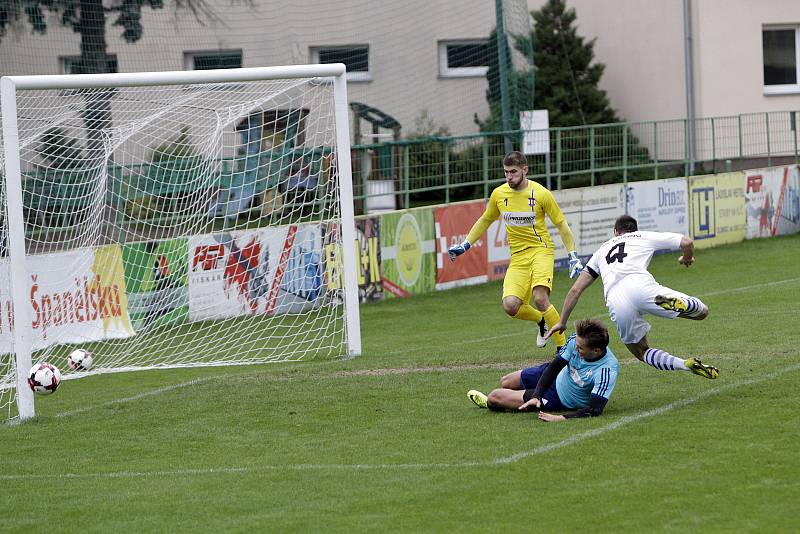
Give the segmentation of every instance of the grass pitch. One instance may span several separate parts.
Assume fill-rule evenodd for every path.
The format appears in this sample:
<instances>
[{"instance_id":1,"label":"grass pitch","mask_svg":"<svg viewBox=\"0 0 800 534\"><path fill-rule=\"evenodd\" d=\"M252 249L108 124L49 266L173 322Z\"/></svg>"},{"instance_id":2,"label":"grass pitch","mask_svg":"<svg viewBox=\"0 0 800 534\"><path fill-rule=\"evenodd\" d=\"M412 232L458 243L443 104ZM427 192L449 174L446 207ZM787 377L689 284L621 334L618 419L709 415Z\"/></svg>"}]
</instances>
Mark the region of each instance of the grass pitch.
<instances>
[{"instance_id":1,"label":"grass pitch","mask_svg":"<svg viewBox=\"0 0 800 534\"><path fill-rule=\"evenodd\" d=\"M546 424L527 414L497 414L476 408L465 398L467 389L491 390L503 374L552 357L552 347L535 349L535 328L506 318L500 307L500 285L496 283L362 306L363 355L356 360L151 371L97 376L65 382L55 396L37 399L38 418L16 426L0 426L0 530L172 532L189 531L357 532L362 531L477 532L505 529L552 532L733 531L774 532L795 530L800 477L797 385L800 381L800 275L794 267L800 235L698 251L696 264L687 270L676 263L677 254L655 257L650 269L661 283L704 299L712 313L704 322L652 319L651 344L680 356L697 356L721 369L720 379L711 381L686 373L658 371L635 360L619 341L605 312L599 281L586 291L572 317L599 316L611 326L612 346L622 365L616 390L602 417ZM570 280L558 273L552 300L559 309Z\"/></svg>"}]
</instances>

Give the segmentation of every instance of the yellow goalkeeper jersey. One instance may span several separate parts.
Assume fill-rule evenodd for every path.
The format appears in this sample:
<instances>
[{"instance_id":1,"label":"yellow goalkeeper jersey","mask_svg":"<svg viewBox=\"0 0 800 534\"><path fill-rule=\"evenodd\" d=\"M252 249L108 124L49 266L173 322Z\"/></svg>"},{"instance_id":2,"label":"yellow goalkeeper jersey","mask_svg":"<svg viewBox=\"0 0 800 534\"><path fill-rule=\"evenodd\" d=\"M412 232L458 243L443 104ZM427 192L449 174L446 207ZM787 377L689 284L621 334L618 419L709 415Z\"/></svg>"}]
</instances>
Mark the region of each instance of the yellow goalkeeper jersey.
<instances>
[{"instance_id":1,"label":"yellow goalkeeper jersey","mask_svg":"<svg viewBox=\"0 0 800 534\"><path fill-rule=\"evenodd\" d=\"M552 193L545 187L529 179L527 187L521 190L514 190L506 184L502 184L493 190L487 208L481 217L475 224L466 239L473 244L488 228L492 222L502 217L507 232L511 254L530 248L553 248L554 244L545 224L544 215L548 215L554 225L560 224L565 218Z\"/></svg>"}]
</instances>

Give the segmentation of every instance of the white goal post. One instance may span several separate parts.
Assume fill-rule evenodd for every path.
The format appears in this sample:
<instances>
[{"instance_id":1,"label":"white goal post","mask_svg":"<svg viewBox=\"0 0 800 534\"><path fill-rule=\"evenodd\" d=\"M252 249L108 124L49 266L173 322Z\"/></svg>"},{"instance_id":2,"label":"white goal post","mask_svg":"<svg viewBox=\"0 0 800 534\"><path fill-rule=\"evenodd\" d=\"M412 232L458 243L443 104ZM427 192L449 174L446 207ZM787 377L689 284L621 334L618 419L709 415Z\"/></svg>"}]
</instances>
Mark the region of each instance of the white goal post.
<instances>
[{"instance_id":1,"label":"white goal post","mask_svg":"<svg viewBox=\"0 0 800 534\"><path fill-rule=\"evenodd\" d=\"M0 420L34 416L33 395L26 381L31 364L46 361L55 364L67 378L123 370L290 361L323 357L351 357L361 353L356 235L351 172L347 88L343 63L212 70L86 75L11 76L0 79L2 114L2 162L0 274ZM96 352L92 371L68 369L66 355L78 346Z\"/></svg>"}]
</instances>

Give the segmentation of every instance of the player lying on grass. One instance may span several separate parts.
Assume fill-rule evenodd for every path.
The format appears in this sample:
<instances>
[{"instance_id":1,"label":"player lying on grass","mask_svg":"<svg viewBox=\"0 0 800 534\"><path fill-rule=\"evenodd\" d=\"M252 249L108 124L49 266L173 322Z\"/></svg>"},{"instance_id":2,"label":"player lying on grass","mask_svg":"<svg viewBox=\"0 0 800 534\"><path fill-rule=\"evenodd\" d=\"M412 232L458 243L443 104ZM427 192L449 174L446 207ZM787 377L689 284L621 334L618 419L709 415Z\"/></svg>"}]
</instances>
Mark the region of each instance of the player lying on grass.
<instances>
[{"instance_id":1,"label":"player lying on grass","mask_svg":"<svg viewBox=\"0 0 800 534\"><path fill-rule=\"evenodd\" d=\"M617 218L613 229L614 237L603 244L592 256L566 296L559 323L553 326L546 336L561 334L570 315L584 290L598 278L602 279L605 299L609 314L628 350L641 361L660 370L671 371L687 371L711 379L718 378L719 372L716 367L704 364L697 358L680 359L658 348L650 348L646 335L652 326L642 318L645 313L673 319L677 317L698 320L706 318L709 312L705 304L696 297L692 297L659 284L647 270L655 250L680 249L682 253L677 262L688 267L693 263L694 242L687 236L676 233L639 231L636 219L628 215L623 215Z\"/></svg>"},{"instance_id":2,"label":"player lying on grass","mask_svg":"<svg viewBox=\"0 0 800 534\"><path fill-rule=\"evenodd\" d=\"M539 411L538 418L546 422L560 421L577 417L600 416L615 387L619 366L617 359L608 347L608 331L602 322L596 319L586 319L575 323L576 334L571 335L564 347L551 362L514 372L502 377L500 388L494 390L487 396L476 390L468 391L468 398L480 407L496 411L514 410L519 411ZM564 412L557 415L550 412Z\"/></svg>"}]
</instances>

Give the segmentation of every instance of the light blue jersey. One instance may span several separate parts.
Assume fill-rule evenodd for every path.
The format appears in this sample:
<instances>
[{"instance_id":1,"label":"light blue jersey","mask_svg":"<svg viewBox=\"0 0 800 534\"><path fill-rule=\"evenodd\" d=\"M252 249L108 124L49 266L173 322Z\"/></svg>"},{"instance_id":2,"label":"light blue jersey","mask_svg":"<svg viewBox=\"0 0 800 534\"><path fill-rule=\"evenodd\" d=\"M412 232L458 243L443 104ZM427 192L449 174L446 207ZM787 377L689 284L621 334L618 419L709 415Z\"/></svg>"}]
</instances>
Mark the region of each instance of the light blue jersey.
<instances>
[{"instance_id":1,"label":"light blue jersey","mask_svg":"<svg viewBox=\"0 0 800 534\"><path fill-rule=\"evenodd\" d=\"M562 404L566 407L572 409L588 408L590 397L593 394L609 399L616 383L619 367L618 360L609 348L606 349L606 354L599 360L588 362L581 358L576 347L576 335L572 334L569 338L566 345L558 356L567 362L567 366L562 369L556 379L557 392Z\"/></svg>"}]
</instances>

